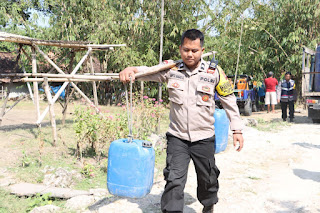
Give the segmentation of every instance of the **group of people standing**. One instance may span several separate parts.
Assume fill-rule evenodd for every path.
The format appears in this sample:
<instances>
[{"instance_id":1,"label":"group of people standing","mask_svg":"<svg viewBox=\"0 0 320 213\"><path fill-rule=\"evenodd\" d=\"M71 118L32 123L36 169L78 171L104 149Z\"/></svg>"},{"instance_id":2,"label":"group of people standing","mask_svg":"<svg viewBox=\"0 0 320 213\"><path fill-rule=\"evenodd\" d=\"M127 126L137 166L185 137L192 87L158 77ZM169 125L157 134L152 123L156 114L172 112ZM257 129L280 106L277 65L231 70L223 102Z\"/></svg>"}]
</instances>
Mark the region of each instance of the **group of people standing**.
<instances>
[{"instance_id":1,"label":"group of people standing","mask_svg":"<svg viewBox=\"0 0 320 213\"><path fill-rule=\"evenodd\" d=\"M294 116L294 103L296 99L295 92L295 82L290 78L292 77L291 72L286 72L283 80L279 81L274 77L273 72L269 72L267 77L264 81L264 85L261 86L258 90L259 101L263 102L263 97L265 103L263 104L267 105L267 112L275 113L275 106L277 103L281 103L282 117L283 121L287 121L287 109L289 105L289 114L290 122L293 122ZM261 106L264 108L264 105Z\"/></svg>"}]
</instances>

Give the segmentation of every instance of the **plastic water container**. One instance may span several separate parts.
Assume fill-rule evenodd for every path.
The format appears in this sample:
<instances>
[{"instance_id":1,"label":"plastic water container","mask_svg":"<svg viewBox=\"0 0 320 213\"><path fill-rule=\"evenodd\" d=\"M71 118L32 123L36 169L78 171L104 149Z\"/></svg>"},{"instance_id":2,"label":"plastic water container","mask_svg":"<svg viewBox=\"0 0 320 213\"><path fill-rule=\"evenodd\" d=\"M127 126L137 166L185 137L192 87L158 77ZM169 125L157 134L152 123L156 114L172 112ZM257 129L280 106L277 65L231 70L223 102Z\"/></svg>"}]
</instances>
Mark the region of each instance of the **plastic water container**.
<instances>
[{"instance_id":1,"label":"plastic water container","mask_svg":"<svg viewBox=\"0 0 320 213\"><path fill-rule=\"evenodd\" d=\"M320 72L320 45L319 45L316 50L315 61L315 72ZM316 73L314 76L314 91L316 92L320 92L320 73Z\"/></svg>"},{"instance_id":2,"label":"plastic water container","mask_svg":"<svg viewBox=\"0 0 320 213\"><path fill-rule=\"evenodd\" d=\"M143 197L149 193L152 187L153 183L154 170L155 158L155 154L154 150L151 145L150 142L141 140L133 140L130 144L127 139L119 139L112 142L109 149L108 159L107 178L107 187L110 193L117 196L135 198L139 198Z\"/></svg>"},{"instance_id":3,"label":"plastic water container","mask_svg":"<svg viewBox=\"0 0 320 213\"><path fill-rule=\"evenodd\" d=\"M229 120L226 113L224 109L220 109L216 108L214 114L215 121L214 125L215 129L215 153L218 153L223 151L226 149L228 142L229 122Z\"/></svg>"}]
</instances>

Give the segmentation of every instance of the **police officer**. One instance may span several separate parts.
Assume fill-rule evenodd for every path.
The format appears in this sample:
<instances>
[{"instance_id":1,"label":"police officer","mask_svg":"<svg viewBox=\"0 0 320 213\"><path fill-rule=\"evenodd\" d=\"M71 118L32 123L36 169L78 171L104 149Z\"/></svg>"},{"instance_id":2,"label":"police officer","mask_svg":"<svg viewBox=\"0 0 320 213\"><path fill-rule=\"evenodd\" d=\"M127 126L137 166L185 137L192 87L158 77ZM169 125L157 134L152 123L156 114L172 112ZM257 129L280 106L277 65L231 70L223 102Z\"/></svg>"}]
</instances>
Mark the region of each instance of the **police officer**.
<instances>
[{"instance_id":1,"label":"police officer","mask_svg":"<svg viewBox=\"0 0 320 213\"><path fill-rule=\"evenodd\" d=\"M285 79L281 81L277 89L278 104L280 101L281 105L282 113L282 117L283 121L286 121L287 117L287 108L289 104L289 112L290 122L293 122L294 114L294 98L295 100L294 94L295 84L294 80L291 79L291 72L286 72L285 75Z\"/></svg>"},{"instance_id":2,"label":"police officer","mask_svg":"<svg viewBox=\"0 0 320 213\"><path fill-rule=\"evenodd\" d=\"M241 150L244 142L241 131L243 127L233 90L227 78L222 69L218 66L211 66L201 58L203 52L204 36L199 30L191 29L183 33L179 49L183 62L175 67L147 76L139 78L139 80L161 82L167 82L170 104L170 122L169 129L167 133L167 153L166 166L163 172L166 182L165 188L161 200L161 210L164 212L183 212L184 204L184 189L187 178L188 166L191 158L193 160L196 170L198 183L197 192L197 198L204 207L203 212L213 212L213 207L218 201L217 193L219 188L218 179L219 171L215 163L214 153L215 153L214 143L215 139L214 130L214 116L215 106L214 95L216 90L230 121L230 126L233 133L234 146L237 147L237 151ZM148 67L129 67L120 72L120 80L123 82L128 82L130 78L134 79L134 74L149 69Z\"/></svg>"}]
</instances>

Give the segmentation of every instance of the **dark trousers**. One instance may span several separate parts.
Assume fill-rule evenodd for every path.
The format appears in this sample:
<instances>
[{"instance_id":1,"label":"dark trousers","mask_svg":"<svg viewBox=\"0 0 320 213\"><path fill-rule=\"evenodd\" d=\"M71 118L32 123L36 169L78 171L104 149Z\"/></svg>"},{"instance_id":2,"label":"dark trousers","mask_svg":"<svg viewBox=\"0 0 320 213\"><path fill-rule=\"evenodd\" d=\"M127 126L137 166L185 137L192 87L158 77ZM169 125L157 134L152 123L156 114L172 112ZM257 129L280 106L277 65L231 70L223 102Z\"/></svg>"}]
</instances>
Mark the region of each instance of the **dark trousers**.
<instances>
[{"instance_id":1,"label":"dark trousers","mask_svg":"<svg viewBox=\"0 0 320 213\"><path fill-rule=\"evenodd\" d=\"M292 119L294 118L294 101L289 101L287 102L281 101L282 117L283 120L286 120L287 116L287 107L289 104L289 118Z\"/></svg>"},{"instance_id":2,"label":"dark trousers","mask_svg":"<svg viewBox=\"0 0 320 213\"><path fill-rule=\"evenodd\" d=\"M191 142L184 140L178 138L167 132L167 152L166 167L163 172L166 182L165 188L161 200L161 210L164 212L183 212L184 204L184 189L187 179L188 166L191 158L193 160L196 170L198 187L197 188L197 197L201 204L205 206L209 206L218 202L217 192L219 188L218 177L220 172L219 171L215 164L215 159L214 154L215 150L214 146L215 138L214 136L206 139L195 142Z\"/></svg>"}]
</instances>

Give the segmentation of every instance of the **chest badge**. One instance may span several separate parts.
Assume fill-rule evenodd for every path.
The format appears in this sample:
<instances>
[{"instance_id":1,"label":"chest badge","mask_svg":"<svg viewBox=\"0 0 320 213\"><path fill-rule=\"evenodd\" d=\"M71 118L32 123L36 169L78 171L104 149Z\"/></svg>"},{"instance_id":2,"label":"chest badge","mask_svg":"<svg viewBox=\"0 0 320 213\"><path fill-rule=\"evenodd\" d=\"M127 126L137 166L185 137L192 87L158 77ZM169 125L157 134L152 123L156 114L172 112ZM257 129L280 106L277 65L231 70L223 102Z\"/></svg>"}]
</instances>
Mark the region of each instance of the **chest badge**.
<instances>
[{"instance_id":1,"label":"chest badge","mask_svg":"<svg viewBox=\"0 0 320 213\"><path fill-rule=\"evenodd\" d=\"M215 72L215 69L213 69L209 68L207 71L207 73L212 74L216 73Z\"/></svg>"},{"instance_id":2,"label":"chest badge","mask_svg":"<svg viewBox=\"0 0 320 213\"><path fill-rule=\"evenodd\" d=\"M203 95L202 98L203 101L206 102L209 100L209 96L207 95Z\"/></svg>"},{"instance_id":3,"label":"chest badge","mask_svg":"<svg viewBox=\"0 0 320 213\"><path fill-rule=\"evenodd\" d=\"M180 86L177 82L173 82L175 83L172 83L172 87L177 88L181 87Z\"/></svg>"},{"instance_id":4,"label":"chest badge","mask_svg":"<svg viewBox=\"0 0 320 213\"><path fill-rule=\"evenodd\" d=\"M210 92L210 87L208 86L202 86L202 90L205 92Z\"/></svg>"}]
</instances>

